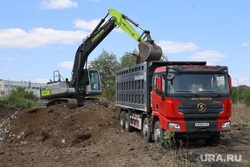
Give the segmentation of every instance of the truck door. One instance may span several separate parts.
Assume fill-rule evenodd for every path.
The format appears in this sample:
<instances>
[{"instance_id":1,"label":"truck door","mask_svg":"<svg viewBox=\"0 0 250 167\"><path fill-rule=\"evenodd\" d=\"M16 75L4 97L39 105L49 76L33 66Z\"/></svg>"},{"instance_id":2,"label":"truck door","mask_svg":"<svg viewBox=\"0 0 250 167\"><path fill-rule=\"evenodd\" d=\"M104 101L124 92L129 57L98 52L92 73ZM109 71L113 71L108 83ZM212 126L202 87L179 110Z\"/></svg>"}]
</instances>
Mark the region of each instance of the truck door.
<instances>
[{"instance_id":1,"label":"truck door","mask_svg":"<svg viewBox=\"0 0 250 167\"><path fill-rule=\"evenodd\" d=\"M164 115L165 107L165 99L166 91L165 82L166 84L164 77L160 75L155 75L153 78L153 82L154 86L153 84L152 99L152 110L158 112L160 112L158 113Z\"/></svg>"}]
</instances>

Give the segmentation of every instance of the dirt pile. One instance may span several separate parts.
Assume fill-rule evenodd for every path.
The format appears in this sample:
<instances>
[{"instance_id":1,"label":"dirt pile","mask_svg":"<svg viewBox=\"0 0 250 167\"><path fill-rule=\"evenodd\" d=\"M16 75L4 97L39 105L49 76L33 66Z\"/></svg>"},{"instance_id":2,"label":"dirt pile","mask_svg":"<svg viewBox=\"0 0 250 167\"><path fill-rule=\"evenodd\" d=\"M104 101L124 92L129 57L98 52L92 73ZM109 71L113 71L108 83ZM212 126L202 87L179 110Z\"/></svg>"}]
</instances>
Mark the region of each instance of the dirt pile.
<instances>
[{"instance_id":1,"label":"dirt pile","mask_svg":"<svg viewBox=\"0 0 250 167\"><path fill-rule=\"evenodd\" d=\"M34 108L25 111L21 113L19 117L11 121L11 123L7 126L7 130L4 136L4 140L16 144L30 144L40 142L54 147L62 147L80 145L84 146L93 143L97 142L101 137L105 129L116 126L117 128L118 122L118 116L119 112L115 112L116 108L104 108L106 107L90 103L82 107L76 108L78 109L60 108L52 107L40 109Z\"/></svg>"},{"instance_id":2,"label":"dirt pile","mask_svg":"<svg viewBox=\"0 0 250 167\"><path fill-rule=\"evenodd\" d=\"M9 109L5 107L0 105L0 123L3 123L3 121L11 117L16 111L17 110L11 109Z\"/></svg>"},{"instance_id":3,"label":"dirt pile","mask_svg":"<svg viewBox=\"0 0 250 167\"><path fill-rule=\"evenodd\" d=\"M183 142L183 147L168 149L162 149L153 143L147 143L139 131L135 131L130 133L121 128L118 121L119 115L119 109L114 107L108 108L94 104L88 104L82 107L76 109L62 108L52 108L54 107L39 109L35 108L24 111L17 115L12 110L8 116L5 111L6 117L1 125L5 132L3 140L0 144L0 167L13 166L103 166L112 166L116 167L125 166L129 167L134 166L188 166L192 167L199 166L246 166L250 164L249 160L250 154L250 125L250 114L249 116L250 109L243 106L233 106L232 111L232 130L225 136L221 138L221 144L217 147L208 147L203 140ZM201 155L221 155L224 161L211 161L205 162L201 161ZM225 161L228 155L233 155L242 158L240 162Z\"/></svg>"}]
</instances>

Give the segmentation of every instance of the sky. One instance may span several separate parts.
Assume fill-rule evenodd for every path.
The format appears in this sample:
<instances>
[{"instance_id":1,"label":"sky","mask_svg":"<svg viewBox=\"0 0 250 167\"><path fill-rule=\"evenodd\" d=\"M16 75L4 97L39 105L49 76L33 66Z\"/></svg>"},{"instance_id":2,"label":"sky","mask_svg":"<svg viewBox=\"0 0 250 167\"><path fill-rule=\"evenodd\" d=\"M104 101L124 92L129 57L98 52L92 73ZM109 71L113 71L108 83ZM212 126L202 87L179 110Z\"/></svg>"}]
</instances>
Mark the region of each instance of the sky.
<instances>
[{"instance_id":1,"label":"sky","mask_svg":"<svg viewBox=\"0 0 250 167\"><path fill-rule=\"evenodd\" d=\"M71 73L76 50L86 36L90 34L101 18L105 16L110 8L115 9L126 15L145 29L150 31L155 43L161 46L164 55L168 57L169 61L206 61L210 65L219 65L228 66L232 80L233 86L242 85L246 85L250 86L250 0L136 0L47 0L9 0L0 2L0 78L5 80L22 81L29 81L41 83L46 83L49 79L53 79L53 71L58 70L64 78L71 78ZM132 51L138 48L138 42L121 30L117 28L108 35L89 56L88 61L92 61L102 53L103 49L116 55L118 59L126 52ZM135 28L141 34L142 30Z\"/></svg>"}]
</instances>

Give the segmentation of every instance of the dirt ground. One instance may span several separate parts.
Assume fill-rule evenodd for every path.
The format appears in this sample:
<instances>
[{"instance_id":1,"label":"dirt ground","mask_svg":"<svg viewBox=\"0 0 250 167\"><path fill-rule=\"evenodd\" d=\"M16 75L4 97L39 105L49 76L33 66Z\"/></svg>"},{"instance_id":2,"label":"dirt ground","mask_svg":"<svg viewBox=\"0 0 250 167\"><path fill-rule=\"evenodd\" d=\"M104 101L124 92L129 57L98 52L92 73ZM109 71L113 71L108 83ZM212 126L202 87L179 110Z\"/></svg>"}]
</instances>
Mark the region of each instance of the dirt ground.
<instances>
[{"instance_id":1,"label":"dirt ground","mask_svg":"<svg viewBox=\"0 0 250 167\"><path fill-rule=\"evenodd\" d=\"M95 104L88 104L77 109L59 108L52 108L54 107L40 109L34 108L18 113L0 106L0 166L6 167L11 166L95 166L125 166L129 167L134 166L250 166L250 144L250 138L249 134L250 130L250 108L247 108L242 105L233 106L232 113L232 128L231 132L221 138L221 144L217 147L209 147L205 145L204 141L185 142L182 147L178 147L163 149L153 143L146 142L140 132L127 132L119 126L119 108L115 107L106 108ZM234 160L240 162L232 162L232 155Z\"/></svg>"}]
</instances>

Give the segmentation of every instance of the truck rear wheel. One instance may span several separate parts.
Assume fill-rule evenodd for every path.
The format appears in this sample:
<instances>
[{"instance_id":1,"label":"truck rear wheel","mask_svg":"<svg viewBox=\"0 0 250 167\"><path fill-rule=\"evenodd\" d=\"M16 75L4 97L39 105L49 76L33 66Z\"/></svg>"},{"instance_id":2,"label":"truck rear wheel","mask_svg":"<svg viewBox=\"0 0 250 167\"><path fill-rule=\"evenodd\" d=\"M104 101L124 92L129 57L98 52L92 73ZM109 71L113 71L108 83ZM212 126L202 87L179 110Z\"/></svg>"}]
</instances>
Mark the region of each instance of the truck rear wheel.
<instances>
[{"instance_id":1,"label":"truck rear wheel","mask_svg":"<svg viewBox=\"0 0 250 167\"><path fill-rule=\"evenodd\" d=\"M131 126L130 125L131 118L130 120L130 115L131 114L127 113L125 115L125 127L126 131L131 132L133 131L133 127Z\"/></svg>"},{"instance_id":2,"label":"truck rear wheel","mask_svg":"<svg viewBox=\"0 0 250 167\"><path fill-rule=\"evenodd\" d=\"M120 124L122 128L125 128L125 116L126 112L125 111L121 111L120 116Z\"/></svg>"},{"instance_id":3,"label":"truck rear wheel","mask_svg":"<svg viewBox=\"0 0 250 167\"><path fill-rule=\"evenodd\" d=\"M154 136L154 139L155 143L161 146L163 145L163 137L164 133L163 135L163 129L161 128L160 121L159 120L155 122L154 127L154 134L153 132Z\"/></svg>"},{"instance_id":4,"label":"truck rear wheel","mask_svg":"<svg viewBox=\"0 0 250 167\"><path fill-rule=\"evenodd\" d=\"M148 117L144 118L143 123L143 127L142 132L145 140L149 142L152 142L152 136L151 129L149 125L150 125L149 122L148 118L146 118Z\"/></svg>"}]
</instances>

